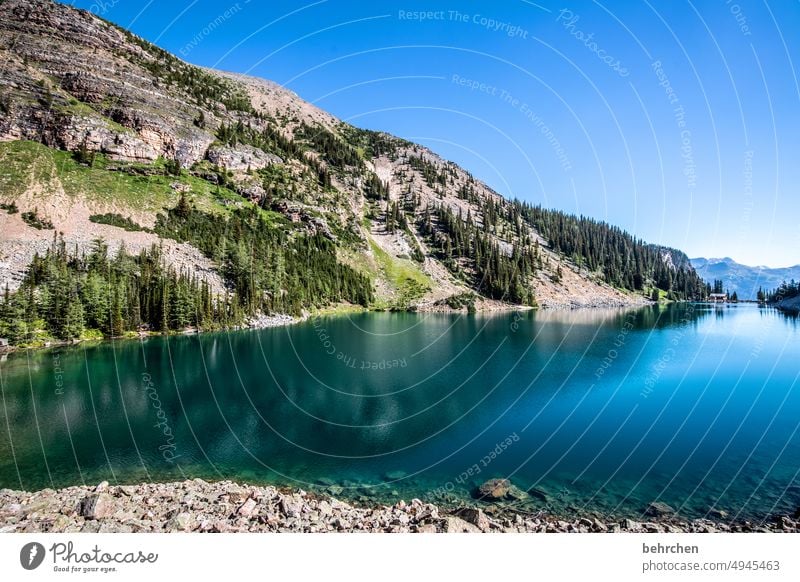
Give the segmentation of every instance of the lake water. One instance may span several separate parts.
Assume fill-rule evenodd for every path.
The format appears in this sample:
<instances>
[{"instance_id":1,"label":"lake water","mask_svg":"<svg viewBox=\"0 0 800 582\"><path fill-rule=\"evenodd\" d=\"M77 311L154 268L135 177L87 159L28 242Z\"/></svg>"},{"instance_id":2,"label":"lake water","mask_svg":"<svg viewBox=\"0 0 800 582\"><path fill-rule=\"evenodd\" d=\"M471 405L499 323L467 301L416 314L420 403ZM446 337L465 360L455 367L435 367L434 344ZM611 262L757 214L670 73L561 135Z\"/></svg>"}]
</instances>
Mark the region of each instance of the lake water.
<instances>
[{"instance_id":1,"label":"lake water","mask_svg":"<svg viewBox=\"0 0 800 582\"><path fill-rule=\"evenodd\" d=\"M793 512L800 504L800 349L797 320L753 305L729 306L674 305L633 310L505 313L497 315L378 313L322 318L286 328L123 341L13 354L0 363L2 402L0 426L0 487L31 490L96 482L127 483L200 477L297 486L363 501L418 497L441 502L461 502L487 478L506 477L523 490L534 488L547 494L530 499L529 508L545 507L551 511L637 516L650 501L665 501L687 517L703 516L712 507L728 512L730 518L761 518L774 513Z\"/></svg>"}]
</instances>

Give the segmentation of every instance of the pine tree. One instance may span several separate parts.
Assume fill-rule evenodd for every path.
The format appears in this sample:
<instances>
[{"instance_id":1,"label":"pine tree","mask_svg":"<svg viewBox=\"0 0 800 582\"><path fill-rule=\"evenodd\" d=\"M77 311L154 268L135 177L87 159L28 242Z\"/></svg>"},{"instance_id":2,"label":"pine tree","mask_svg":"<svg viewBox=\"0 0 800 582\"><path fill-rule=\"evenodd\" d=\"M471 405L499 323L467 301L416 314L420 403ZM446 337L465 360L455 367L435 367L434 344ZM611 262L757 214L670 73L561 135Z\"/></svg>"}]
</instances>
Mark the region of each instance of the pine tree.
<instances>
[{"instance_id":1,"label":"pine tree","mask_svg":"<svg viewBox=\"0 0 800 582\"><path fill-rule=\"evenodd\" d=\"M63 325L56 335L62 339L70 340L79 338L82 334L84 329L84 309L77 291L70 293L64 312L63 319Z\"/></svg>"}]
</instances>

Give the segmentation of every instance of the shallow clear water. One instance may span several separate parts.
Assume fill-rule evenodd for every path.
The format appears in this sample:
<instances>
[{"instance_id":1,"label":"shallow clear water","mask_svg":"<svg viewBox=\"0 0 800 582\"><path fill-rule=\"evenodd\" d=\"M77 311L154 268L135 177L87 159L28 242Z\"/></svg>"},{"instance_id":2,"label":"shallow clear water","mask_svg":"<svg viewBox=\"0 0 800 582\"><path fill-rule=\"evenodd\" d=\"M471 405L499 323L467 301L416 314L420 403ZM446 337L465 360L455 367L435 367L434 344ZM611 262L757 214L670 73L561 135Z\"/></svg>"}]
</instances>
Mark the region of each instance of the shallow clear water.
<instances>
[{"instance_id":1,"label":"shallow clear water","mask_svg":"<svg viewBox=\"0 0 800 582\"><path fill-rule=\"evenodd\" d=\"M308 489L331 487L337 494L363 500L420 497L447 502L467 498L477 485L492 477L509 477L520 489L538 488L548 499L532 498L530 508L547 506L551 511L638 515L650 501L663 500L688 517L703 516L712 506L744 519L795 510L800 504L800 350L797 321L772 310L746 305L717 308L695 304L636 310L504 313L499 315L369 314L323 318L286 328L116 342L11 355L0 364L3 398L0 423L0 487L35 489L85 483L204 478L299 486Z\"/></svg>"}]
</instances>

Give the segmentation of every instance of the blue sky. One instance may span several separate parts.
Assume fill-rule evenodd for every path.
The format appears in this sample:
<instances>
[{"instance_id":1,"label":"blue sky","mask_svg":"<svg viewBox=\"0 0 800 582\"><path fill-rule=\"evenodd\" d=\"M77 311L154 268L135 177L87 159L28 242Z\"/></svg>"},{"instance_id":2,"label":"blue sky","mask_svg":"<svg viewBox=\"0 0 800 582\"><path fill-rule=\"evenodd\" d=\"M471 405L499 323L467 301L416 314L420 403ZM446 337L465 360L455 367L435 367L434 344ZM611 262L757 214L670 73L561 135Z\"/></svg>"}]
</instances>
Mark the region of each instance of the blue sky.
<instances>
[{"instance_id":1,"label":"blue sky","mask_svg":"<svg viewBox=\"0 0 800 582\"><path fill-rule=\"evenodd\" d=\"M76 0L71 3L107 18L193 63L261 76L283 84L311 102L358 126L383 130L424 144L464 166L504 195L609 221L646 240L678 247L692 256L731 257L743 263L782 266L800 263L800 72L800 2L713 1L645 1L561 2L514 0L491 2L302 0L281 2L188 0L167 3L144 0Z\"/></svg>"}]
</instances>

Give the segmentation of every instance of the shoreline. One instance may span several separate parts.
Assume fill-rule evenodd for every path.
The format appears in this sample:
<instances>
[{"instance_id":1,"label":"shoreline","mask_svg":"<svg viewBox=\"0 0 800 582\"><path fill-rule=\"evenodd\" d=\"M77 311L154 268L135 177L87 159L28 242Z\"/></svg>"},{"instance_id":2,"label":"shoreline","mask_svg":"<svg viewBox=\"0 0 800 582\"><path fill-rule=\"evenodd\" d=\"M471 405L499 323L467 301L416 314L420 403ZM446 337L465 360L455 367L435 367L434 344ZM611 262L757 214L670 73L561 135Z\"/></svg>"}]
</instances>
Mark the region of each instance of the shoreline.
<instances>
[{"instance_id":1,"label":"shoreline","mask_svg":"<svg viewBox=\"0 0 800 582\"><path fill-rule=\"evenodd\" d=\"M586 306L532 306L508 304L494 304L479 308L471 313L465 308L458 309L447 306L438 306L434 308L408 309L396 311L389 309L364 308L357 306L348 306L336 305L313 312L304 312L300 317L286 314L259 315L250 317L244 325L207 329L187 328L180 331L154 332L128 332L124 335L113 337L97 337L69 340L53 340L40 345L0 346L0 356L31 350L36 351L83 345L98 345L118 341L138 340L161 337L178 337L221 332L255 330L291 326L306 322L316 317L329 317L368 313L387 313L391 312L419 314L446 314L489 315L513 312L582 310L609 309L633 309L645 307L650 304L631 303L624 305L609 305L601 304Z\"/></svg>"},{"instance_id":2,"label":"shoreline","mask_svg":"<svg viewBox=\"0 0 800 582\"><path fill-rule=\"evenodd\" d=\"M45 489L34 493L0 489L0 533L117 533L176 532L213 533L236 532L294 532L312 533L335 532L434 533L705 533L800 532L800 510L792 517L782 516L760 523L702 519L687 520L671 514L664 514L644 521L628 518L612 519L589 515L568 519L562 516L519 511L490 502L481 502L481 507L469 506L446 508L414 499L393 504L354 505L330 496L307 492L301 489L246 485L230 481L210 482L195 479L179 482L115 486L104 482L96 486L75 486L57 490Z\"/></svg>"}]
</instances>

